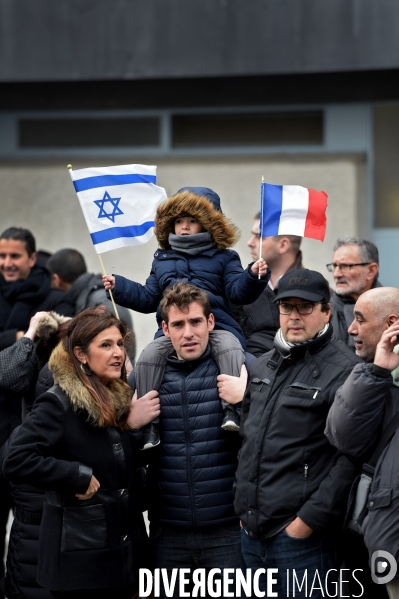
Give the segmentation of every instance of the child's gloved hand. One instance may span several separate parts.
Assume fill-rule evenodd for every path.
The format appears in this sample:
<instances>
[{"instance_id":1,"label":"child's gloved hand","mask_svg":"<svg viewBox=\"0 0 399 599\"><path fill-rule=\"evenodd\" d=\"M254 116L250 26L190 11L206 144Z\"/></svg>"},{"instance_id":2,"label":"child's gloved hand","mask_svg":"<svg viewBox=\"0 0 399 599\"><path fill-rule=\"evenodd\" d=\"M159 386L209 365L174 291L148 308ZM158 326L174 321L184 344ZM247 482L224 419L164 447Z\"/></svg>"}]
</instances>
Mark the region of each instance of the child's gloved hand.
<instances>
[{"instance_id":1,"label":"child's gloved hand","mask_svg":"<svg viewBox=\"0 0 399 599\"><path fill-rule=\"evenodd\" d=\"M114 289L115 285L115 277L111 275L103 275L102 278L103 283L106 290L108 291Z\"/></svg>"},{"instance_id":2,"label":"child's gloved hand","mask_svg":"<svg viewBox=\"0 0 399 599\"><path fill-rule=\"evenodd\" d=\"M267 269L267 265L264 259L260 258L252 265L251 270L253 274L262 276L266 275Z\"/></svg>"}]
</instances>

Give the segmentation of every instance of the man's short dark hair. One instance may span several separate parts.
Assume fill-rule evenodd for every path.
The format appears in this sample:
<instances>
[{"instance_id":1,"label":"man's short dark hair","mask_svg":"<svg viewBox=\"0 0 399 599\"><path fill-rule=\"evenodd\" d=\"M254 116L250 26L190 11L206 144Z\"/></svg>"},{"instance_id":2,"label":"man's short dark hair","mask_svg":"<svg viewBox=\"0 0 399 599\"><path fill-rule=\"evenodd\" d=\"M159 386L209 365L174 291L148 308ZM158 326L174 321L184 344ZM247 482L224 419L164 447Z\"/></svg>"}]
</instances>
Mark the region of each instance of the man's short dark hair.
<instances>
[{"instance_id":1,"label":"man's short dark hair","mask_svg":"<svg viewBox=\"0 0 399 599\"><path fill-rule=\"evenodd\" d=\"M373 262L379 264L379 252L377 246L372 242L368 240L362 238L356 237L338 237L334 245L333 250L334 252L340 247L344 245L357 245L359 249L359 254L361 261L365 263L369 263Z\"/></svg>"},{"instance_id":2,"label":"man's short dark hair","mask_svg":"<svg viewBox=\"0 0 399 599\"><path fill-rule=\"evenodd\" d=\"M36 252L36 244L35 239L32 233L28 229L17 227L10 227L3 232L0 236L0 239L15 240L24 242L26 250L29 256Z\"/></svg>"},{"instance_id":3,"label":"man's short dark hair","mask_svg":"<svg viewBox=\"0 0 399 599\"><path fill-rule=\"evenodd\" d=\"M78 277L87 272L86 264L84 258L81 253L76 250L67 248L68 249L62 249L54 253L49 259L46 264L47 269L49 270L51 274L57 274L64 282L72 284Z\"/></svg>"},{"instance_id":4,"label":"man's short dark hair","mask_svg":"<svg viewBox=\"0 0 399 599\"><path fill-rule=\"evenodd\" d=\"M168 325L168 319L169 309L173 306L184 312L189 309L189 305L195 302L199 303L203 308L204 316L208 319L211 313L211 308L209 298L206 292L205 292L191 283L181 282L183 283L177 283L164 291L163 297L160 303L161 316L163 321Z\"/></svg>"},{"instance_id":5,"label":"man's short dark hair","mask_svg":"<svg viewBox=\"0 0 399 599\"><path fill-rule=\"evenodd\" d=\"M332 309L330 303L326 302L327 301L322 301L321 304L321 312L327 312Z\"/></svg>"}]
</instances>

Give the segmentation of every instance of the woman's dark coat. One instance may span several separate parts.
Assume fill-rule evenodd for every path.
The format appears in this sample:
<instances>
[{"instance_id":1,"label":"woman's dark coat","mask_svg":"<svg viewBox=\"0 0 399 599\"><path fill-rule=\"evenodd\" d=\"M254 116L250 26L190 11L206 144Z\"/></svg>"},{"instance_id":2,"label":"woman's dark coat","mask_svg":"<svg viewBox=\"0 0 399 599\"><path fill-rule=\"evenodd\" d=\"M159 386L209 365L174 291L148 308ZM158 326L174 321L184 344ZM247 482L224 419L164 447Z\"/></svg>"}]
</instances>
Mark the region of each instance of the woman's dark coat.
<instances>
[{"instance_id":1,"label":"woman's dark coat","mask_svg":"<svg viewBox=\"0 0 399 599\"><path fill-rule=\"evenodd\" d=\"M36 580L39 542L38 543L43 508L44 492L29 485L11 485L11 493L14 505L14 518L11 529L7 555L5 589L7 599L50 599L49 591L39 586Z\"/></svg>"},{"instance_id":2,"label":"woman's dark coat","mask_svg":"<svg viewBox=\"0 0 399 599\"><path fill-rule=\"evenodd\" d=\"M59 344L49 361L56 386L37 399L28 420L22 425L11 442L3 465L3 473L13 482L33 485L46 491L40 537L38 581L41 586L57 591L97 588L111 588L136 584L139 567L145 567L146 530L138 503L140 492L138 478L138 452L131 434L118 428L98 426L98 413L87 390L80 381L65 350ZM119 380L109 383L109 396L117 414L122 414L130 402L130 389ZM86 492L93 474L101 484L100 490L89 500L79 500L74 495Z\"/></svg>"},{"instance_id":3,"label":"woman's dark coat","mask_svg":"<svg viewBox=\"0 0 399 599\"><path fill-rule=\"evenodd\" d=\"M29 485L23 484L16 485L11 483L10 489L14 510L14 518L10 532L7 555L5 588L7 599L50 599L49 591L39 586L37 582L36 583L40 525L42 516L44 497L44 491ZM53 376L46 365L40 373L36 386L37 396L43 393L53 385ZM32 370L28 387L32 385L36 378L36 371ZM7 448L4 446L0 460L0 468ZM18 363L13 361L13 370L18 370ZM34 345L28 338L22 338ZM4 350L2 354L8 351Z\"/></svg>"},{"instance_id":4,"label":"woman's dark coat","mask_svg":"<svg viewBox=\"0 0 399 599\"><path fill-rule=\"evenodd\" d=\"M21 422L21 413L23 400L33 391L39 370L39 361L36 354L36 344L25 336L10 346L0 352L0 448L4 445L11 433ZM4 523L0 547L5 540L5 525L12 505L15 500L9 482L0 476L0 501L1 518ZM24 570L21 578L25 578L25 562L35 564L36 555L22 553L14 557L18 562L19 573ZM20 599L25 595L11 593L7 587L7 596L11 599ZM48 599L39 595L34 599Z\"/></svg>"}]
</instances>

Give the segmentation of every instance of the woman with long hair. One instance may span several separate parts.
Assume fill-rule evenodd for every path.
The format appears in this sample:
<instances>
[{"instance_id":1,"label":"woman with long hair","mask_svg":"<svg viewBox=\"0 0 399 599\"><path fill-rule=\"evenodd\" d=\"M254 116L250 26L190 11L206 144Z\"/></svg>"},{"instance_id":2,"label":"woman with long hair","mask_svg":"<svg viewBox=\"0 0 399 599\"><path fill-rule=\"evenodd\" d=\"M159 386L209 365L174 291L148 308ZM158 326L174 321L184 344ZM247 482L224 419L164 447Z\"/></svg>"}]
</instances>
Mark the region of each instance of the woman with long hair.
<instances>
[{"instance_id":1,"label":"woman with long hair","mask_svg":"<svg viewBox=\"0 0 399 599\"><path fill-rule=\"evenodd\" d=\"M69 598L84 590L86 598L129 598L137 586L139 567L149 567L146 558L147 537L142 514L142 500L140 455L134 436L129 429L141 427L143 418L138 422L132 409L131 391L126 381L124 340L126 333L125 326L103 307L86 309L70 321L67 334L53 352L48 363L56 385L37 399L29 417L11 441L3 465L3 473L13 482L31 484L46 491L40 535L38 583L51 591L53 597ZM159 411L159 403L153 391L144 420L150 421Z\"/></svg>"}]
</instances>

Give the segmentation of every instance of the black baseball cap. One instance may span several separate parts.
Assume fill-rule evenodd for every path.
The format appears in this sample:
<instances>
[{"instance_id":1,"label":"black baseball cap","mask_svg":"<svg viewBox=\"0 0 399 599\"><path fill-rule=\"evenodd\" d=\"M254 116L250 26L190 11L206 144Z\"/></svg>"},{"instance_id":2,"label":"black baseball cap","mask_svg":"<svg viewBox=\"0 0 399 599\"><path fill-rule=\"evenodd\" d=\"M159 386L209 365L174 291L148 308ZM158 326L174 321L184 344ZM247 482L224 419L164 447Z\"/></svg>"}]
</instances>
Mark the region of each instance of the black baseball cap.
<instances>
[{"instance_id":1,"label":"black baseball cap","mask_svg":"<svg viewBox=\"0 0 399 599\"><path fill-rule=\"evenodd\" d=\"M297 269L283 275L280 279L278 285L278 293L276 297L273 301L277 302L285 298L294 297L300 298L311 302L330 301L330 290L328 282L320 272L307 269Z\"/></svg>"}]
</instances>

